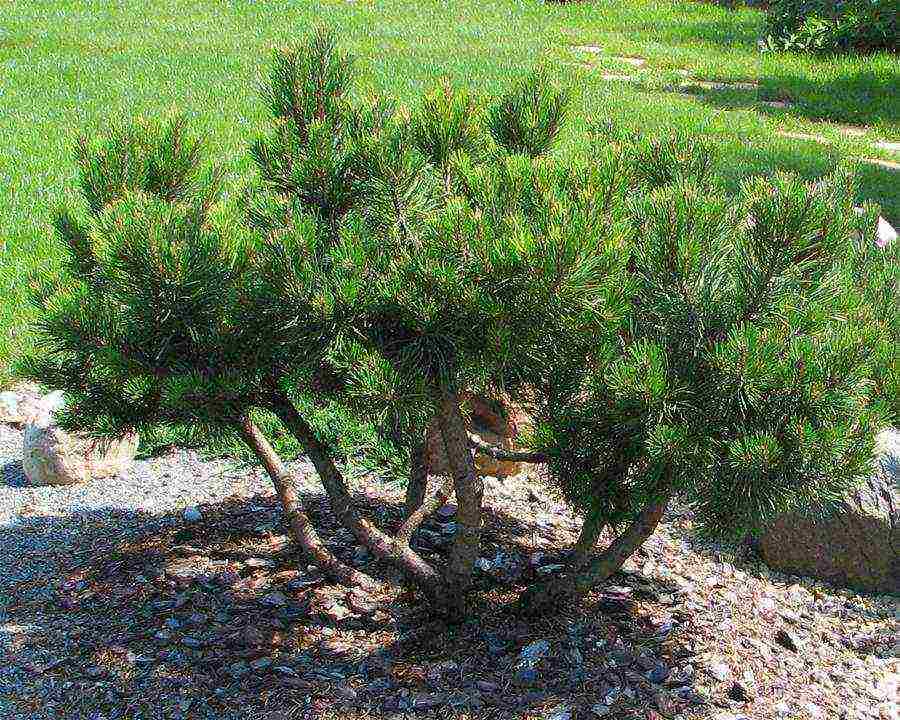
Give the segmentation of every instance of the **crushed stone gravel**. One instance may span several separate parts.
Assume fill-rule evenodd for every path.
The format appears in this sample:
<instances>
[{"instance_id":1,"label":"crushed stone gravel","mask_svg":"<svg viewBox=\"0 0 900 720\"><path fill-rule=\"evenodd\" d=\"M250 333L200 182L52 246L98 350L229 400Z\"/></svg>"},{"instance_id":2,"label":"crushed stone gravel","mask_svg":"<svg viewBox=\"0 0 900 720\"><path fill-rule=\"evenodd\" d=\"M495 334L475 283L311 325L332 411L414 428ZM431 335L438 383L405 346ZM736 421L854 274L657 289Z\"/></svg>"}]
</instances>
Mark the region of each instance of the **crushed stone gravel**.
<instances>
[{"instance_id":1,"label":"crushed stone gravel","mask_svg":"<svg viewBox=\"0 0 900 720\"><path fill-rule=\"evenodd\" d=\"M733 557L724 548L696 538L689 511L677 507L611 585L593 593L586 603L536 620L509 616L508 606L526 581L555 572L578 532L578 521L535 476L486 481L486 514L473 619L452 629L425 617L415 599L404 595L375 605L321 579L314 567L298 563L269 484L259 472L182 449L138 462L121 478L65 487L25 488L21 475L21 430L0 423L0 717L4 720L237 720L435 718L505 720L609 718L613 720L895 720L900 673L897 597L864 595L772 571L754 558ZM300 491L326 542L343 559L371 572L377 565L332 518L305 462L297 462ZM399 490L370 482L360 507L381 526L397 525L403 508ZM453 506L446 507L418 532L413 544L432 561L445 554L453 532Z\"/></svg>"},{"instance_id":2,"label":"crushed stone gravel","mask_svg":"<svg viewBox=\"0 0 900 720\"><path fill-rule=\"evenodd\" d=\"M231 461L207 460L195 451L178 449L160 457L136 460L130 470L121 477L67 486L27 487L21 464L23 433L19 427L0 423L0 598L0 658L12 655L12 647L21 647L32 629L9 622L9 608L13 603L46 600L52 586L77 557L89 557L131 535L138 536L153 528L162 529L183 523L184 512L204 503L216 503L230 497L249 497L272 492L268 479ZM34 674L13 663L0 662L0 718L7 720L34 720L64 717L52 709L40 709L42 699L32 694L42 690ZM29 698L35 705L35 711L22 714L21 705L9 700Z\"/></svg>"}]
</instances>

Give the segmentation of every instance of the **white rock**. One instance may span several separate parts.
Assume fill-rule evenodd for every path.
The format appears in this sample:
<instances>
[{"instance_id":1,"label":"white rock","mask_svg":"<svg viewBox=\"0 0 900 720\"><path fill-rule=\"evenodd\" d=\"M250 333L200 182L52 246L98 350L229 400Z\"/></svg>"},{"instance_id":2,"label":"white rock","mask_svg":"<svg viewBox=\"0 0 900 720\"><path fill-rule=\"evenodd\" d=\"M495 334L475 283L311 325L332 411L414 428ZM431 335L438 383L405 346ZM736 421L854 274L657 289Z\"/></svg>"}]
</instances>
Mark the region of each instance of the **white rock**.
<instances>
[{"instance_id":1,"label":"white rock","mask_svg":"<svg viewBox=\"0 0 900 720\"><path fill-rule=\"evenodd\" d=\"M709 669L710 674L718 680L723 681L727 680L731 675L731 671L728 665L723 662L718 661L710 664Z\"/></svg>"},{"instance_id":2,"label":"white rock","mask_svg":"<svg viewBox=\"0 0 900 720\"><path fill-rule=\"evenodd\" d=\"M554 709L546 716L548 720L571 720L572 716L572 707L565 705L560 705Z\"/></svg>"},{"instance_id":3,"label":"white rock","mask_svg":"<svg viewBox=\"0 0 900 720\"><path fill-rule=\"evenodd\" d=\"M10 391L5 391L0 394L0 422L13 423L17 423L22 422L20 404L20 400L17 393Z\"/></svg>"},{"instance_id":4,"label":"white rock","mask_svg":"<svg viewBox=\"0 0 900 720\"><path fill-rule=\"evenodd\" d=\"M534 664L544 656L550 650L550 643L546 640L542 639L534 642L526 646L521 650L519 658L522 663L529 664Z\"/></svg>"},{"instance_id":5,"label":"white rock","mask_svg":"<svg viewBox=\"0 0 900 720\"><path fill-rule=\"evenodd\" d=\"M25 427L23 446L23 469L26 481L30 486L67 485L120 474L130 467L138 447L138 435L131 432L120 439L96 439L77 433L70 433L63 430L54 423L54 414L65 406L65 401L61 390L43 397Z\"/></svg>"},{"instance_id":6,"label":"white rock","mask_svg":"<svg viewBox=\"0 0 900 720\"><path fill-rule=\"evenodd\" d=\"M875 245L880 248L884 248L891 243L897 240L898 234L895 228L882 216L878 216L876 223L876 234ZM866 214L865 208L856 206L853 209L858 216L862 216Z\"/></svg>"},{"instance_id":7,"label":"white rock","mask_svg":"<svg viewBox=\"0 0 900 720\"><path fill-rule=\"evenodd\" d=\"M809 715L809 717L813 720L824 717L824 713L822 709L817 705L811 702L807 702L802 705Z\"/></svg>"},{"instance_id":8,"label":"white rock","mask_svg":"<svg viewBox=\"0 0 900 720\"><path fill-rule=\"evenodd\" d=\"M875 244L879 247L885 247L889 244L897 240L898 234L897 232L883 217L879 216L877 224L876 242Z\"/></svg>"},{"instance_id":9,"label":"white rock","mask_svg":"<svg viewBox=\"0 0 900 720\"><path fill-rule=\"evenodd\" d=\"M46 395L40 400L40 404L43 409L50 417L52 419L53 414L65 408L66 402L64 392L61 390L56 390Z\"/></svg>"},{"instance_id":10,"label":"white rock","mask_svg":"<svg viewBox=\"0 0 900 720\"><path fill-rule=\"evenodd\" d=\"M475 566L480 570L484 572L489 572L493 569L493 565L489 559L483 557L479 557L475 562Z\"/></svg>"}]
</instances>

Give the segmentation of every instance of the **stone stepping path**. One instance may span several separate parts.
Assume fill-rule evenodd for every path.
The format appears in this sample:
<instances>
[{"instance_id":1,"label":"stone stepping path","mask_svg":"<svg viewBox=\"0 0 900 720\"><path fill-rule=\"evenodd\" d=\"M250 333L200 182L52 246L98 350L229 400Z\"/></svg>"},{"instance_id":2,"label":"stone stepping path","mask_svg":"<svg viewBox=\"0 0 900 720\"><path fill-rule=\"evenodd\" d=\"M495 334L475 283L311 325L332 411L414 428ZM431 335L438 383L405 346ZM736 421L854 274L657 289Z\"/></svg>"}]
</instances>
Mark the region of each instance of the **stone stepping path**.
<instances>
[{"instance_id":1,"label":"stone stepping path","mask_svg":"<svg viewBox=\"0 0 900 720\"><path fill-rule=\"evenodd\" d=\"M602 73L601 77L604 81L613 82L621 82L638 83L642 81L638 78L630 75L613 73Z\"/></svg>"},{"instance_id":2,"label":"stone stepping path","mask_svg":"<svg viewBox=\"0 0 900 720\"><path fill-rule=\"evenodd\" d=\"M868 131L866 128L847 125L834 125L842 134L852 137L862 137L866 135Z\"/></svg>"},{"instance_id":3,"label":"stone stepping path","mask_svg":"<svg viewBox=\"0 0 900 720\"><path fill-rule=\"evenodd\" d=\"M687 80L680 84L682 88L689 88L693 87L708 90L714 90L718 91L727 90L731 90L754 91L758 90L758 82L754 81L719 82L700 80Z\"/></svg>"},{"instance_id":4,"label":"stone stepping path","mask_svg":"<svg viewBox=\"0 0 900 720\"><path fill-rule=\"evenodd\" d=\"M739 91L750 92L760 90L758 81L714 81L691 78L691 70L679 69L675 72L685 78L676 88L681 94L690 97L692 91L700 90L711 91ZM647 67L647 59L639 56L615 55L605 55L602 46L588 44L568 46L571 52L590 55L629 65L636 69ZM785 138L827 144L835 142L827 137L813 133L779 130L775 134ZM640 76L619 72L605 71L600 74L601 79L607 82L639 84L644 83ZM853 138L863 138L870 131L866 128L849 125L837 125L836 128L845 136ZM880 166L893 171L900 170L900 162L875 158L860 157L860 161ZM756 103L761 106L773 109L787 110L795 105L788 100L767 100ZM878 149L900 154L900 142L877 140L872 144ZM589 61L580 64L589 69L594 67Z\"/></svg>"},{"instance_id":5,"label":"stone stepping path","mask_svg":"<svg viewBox=\"0 0 900 720\"><path fill-rule=\"evenodd\" d=\"M900 142L882 141L875 142L875 146L880 149L885 150L889 152L896 153L900 154Z\"/></svg>"},{"instance_id":6,"label":"stone stepping path","mask_svg":"<svg viewBox=\"0 0 900 720\"><path fill-rule=\"evenodd\" d=\"M828 144L830 141L825 137L813 134L807 133L788 131L777 131L776 135L789 139L801 140L820 143L821 144Z\"/></svg>"},{"instance_id":7,"label":"stone stepping path","mask_svg":"<svg viewBox=\"0 0 900 720\"><path fill-rule=\"evenodd\" d=\"M830 144L834 141L823 136L809 133L786 131L776 131L777 135L784 138L815 142L819 144ZM900 162L877 158L859 157L860 162L879 166L892 171L900 171ZM842 133L855 137L860 137L866 134L866 129L850 126L838 126ZM900 152L900 143L884 141L878 141L873 144L880 149L888 150L890 152Z\"/></svg>"},{"instance_id":8,"label":"stone stepping path","mask_svg":"<svg viewBox=\"0 0 900 720\"><path fill-rule=\"evenodd\" d=\"M636 68L640 68L645 66L647 62L645 58L637 56L624 56L608 55L608 59L630 65ZM603 50L600 46L592 45L580 45L571 47L571 51L594 55L603 55Z\"/></svg>"},{"instance_id":9,"label":"stone stepping path","mask_svg":"<svg viewBox=\"0 0 900 720\"><path fill-rule=\"evenodd\" d=\"M811 133L779 130L776 134L782 137L793 139L805 140L815 142L822 144L828 144L834 141L822 135ZM833 127L848 137L859 138L865 137L869 131L862 127L837 125ZM900 153L900 143L896 142L877 140L873 144L876 148L894 153Z\"/></svg>"}]
</instances>

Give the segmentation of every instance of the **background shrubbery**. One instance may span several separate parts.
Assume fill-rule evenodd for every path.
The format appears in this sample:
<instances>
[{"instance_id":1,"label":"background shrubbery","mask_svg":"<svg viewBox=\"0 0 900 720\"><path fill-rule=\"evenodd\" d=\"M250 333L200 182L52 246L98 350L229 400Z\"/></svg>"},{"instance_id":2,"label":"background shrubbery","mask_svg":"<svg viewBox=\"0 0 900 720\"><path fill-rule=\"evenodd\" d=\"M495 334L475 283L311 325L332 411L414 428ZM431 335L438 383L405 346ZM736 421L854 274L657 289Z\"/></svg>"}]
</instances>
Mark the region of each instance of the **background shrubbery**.
<instances>
[{"instance_id":1,"label":"background shrubbery","mask_svg":"<svg viewBox=\"0 0 900 720\"><path fill-rule=\"evenodd\" d=\"M826 54L842 52L871 52L882 50L897 52L900 45L900 34L898 30L898 18L900 14L900 2L896 0L773 0L769 6L765 41L768 49L779 50L791 50Z\"/></svg>"}]
</instances>

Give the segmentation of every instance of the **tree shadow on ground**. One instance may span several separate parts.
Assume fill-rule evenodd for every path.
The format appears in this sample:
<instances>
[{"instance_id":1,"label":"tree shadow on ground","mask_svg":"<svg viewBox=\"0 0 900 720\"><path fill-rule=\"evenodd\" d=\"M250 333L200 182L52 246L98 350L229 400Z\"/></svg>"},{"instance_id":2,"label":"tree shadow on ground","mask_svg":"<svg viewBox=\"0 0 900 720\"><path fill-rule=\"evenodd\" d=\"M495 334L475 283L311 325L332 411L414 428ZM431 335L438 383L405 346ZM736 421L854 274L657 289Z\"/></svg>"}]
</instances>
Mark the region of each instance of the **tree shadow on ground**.
<instances>
[{"instance_id":1,"label":"tree shadow on ground","mask_svg":"<svg viewBox=\"0 0 900 720\"><path fill-rule=\"evenodd\" d=\"M2 474L0 474L0 484L12 487L23 487L26 485L22 463L21 461L16 461L5 463L2 468Z\"/></svg>"},{"instance_id":2,"label":"tree shadow on ground","mask_svg":"<svg viewBox=\"0 0 900 720\"><path fill-rule=\"evenodd\" d=\"M8 660L0 676L0 695L32 718L165 718L388 717L402 711L425 717L472 716L521 719L562 705L577 716L600 703L616 718L664 717L689 706L703 716L709 706L678 667L692 654L690 637L646 588L628 596L594 593L585 605L538 618L518 617L508 609L520 583L535 575L529 560L536 535L553 536L553 528L493 511L486 519L485 546L503 542L503 572L480 574L471 621L453 626L432 618L409 591L377 604L326 582L299 562L272 497L253 497L202 507L202 521L186 525L178 512L165 515L107 509L60 517L27 517L1 531L15 534L16 566L0 583L1 644ZM334 520L320 495L305 499L321 535L340 556L383 578L393 571L366 558ZM423 553L436 559L446 548L447 527L433 520L416 541ZM400 522L400 503L359 500L368 516L390 528ZM523 648L546 639L532 667L519 663ZM567 543L544 541L544 563L561 556Z\"/></svg>"},{"instance_id":3,"label":"tree shadow on ground","mask_svg":"<svg viewBox=\"0 0 900 720\"><path fill-rule=\"evenodd\" d=\"M719 48L723 47L738 50L757 51L757 45L762 27L756 16L745 12L740 19L726 16L716 20L705 20L694 22L687 21L674 24L661 30L657 27L647 28L650 33L663 33L667 41L683 45L694 46L705 44Z\"/></svg>"},{"instance_id":4,"label":"tree shadow on ground","mask_svg":"<svg viewBox=\"0 0 900 720\"><path fill-rule=\"evenodd\" d=\"M743 90L691 88L688 92L702 102L723 110L753 109L763 115L777 117L787 115L813 121L870 126L880 124L897 124L900 120L900 100L895 89L900 85L900 72L894 69L877 72L869 70L857 70L839 77L817 77L793 75L768 67L763 63L760 68L757 91ZM767 102L787 103L786 108L764 104Z\"/></svg>"},{"instance_id":5,"label":"tree shadow on ground","mask_svg":"<svg viewBox=\"0 0 900 720\"><path fill-rule=\"evenodd\" d=\"M28 718L237 718L454 717L502 718L553 717L668 718L680 713L700 718L744 707L739 690L706 690L691 611L682 605L676 585L638 572L622 573L582 603L536 618L517 615L513 603L523 586L564 559L576 529L566 514L545 512L540 498L521 513L490 497L481 550L493 567L478 574L470 621L452 626L432 616L410 590L376 601L328 583L298 558L273 496L234 497L202 508L201 521L187 524L179 511L160 515L109 508L59 517L28 517L1 529L16 561L0 571L0 641L7 663L0 670L0 696ZM322 495L306 494L304 501L322 537L341 558L381 578L394 578L394 570L371 560L336 521ZM415 546L436 563L446 551L453 528L435 517L416 535ZM402 511L400 500L359 496L359 509L384 528L398 527ZM681 532L673 515L665 533L688 541L707 566L722 559L720 551ZM635 560L666 563L666 546L649 545ZM753 573L753 557L734 562L737 568ZM536 657L533 664L521 662L529 647Z\"/></svg>"},{"instance_id":6,"label":"tree shadow on ground","mask_svg":"<svg viewBox=\"0 0 900 720\"><path fill-rule=\"evenodd\" d=\"M791 103L791 113L811 120L866 125L873 125L878 123L893 124L900 122L900 100L897 96L897 89L900 85L900 71L895 67L876 71L869 69L857 69L837 77L789 74L769 66L768 61L761 65L760 84L760 99L786 101Z\"/></svg>"}]
</instances>

